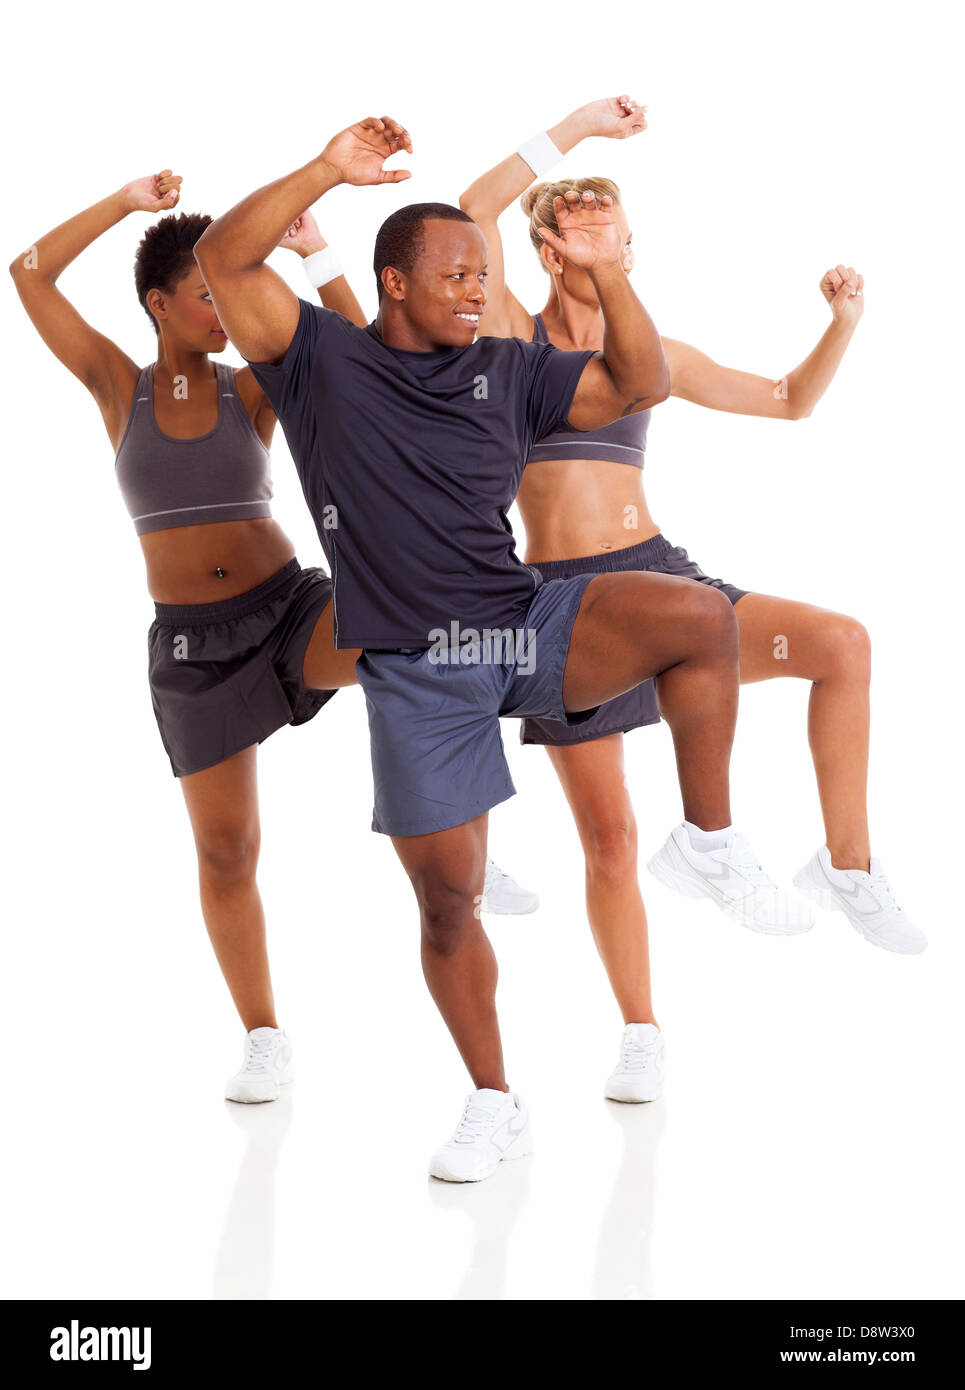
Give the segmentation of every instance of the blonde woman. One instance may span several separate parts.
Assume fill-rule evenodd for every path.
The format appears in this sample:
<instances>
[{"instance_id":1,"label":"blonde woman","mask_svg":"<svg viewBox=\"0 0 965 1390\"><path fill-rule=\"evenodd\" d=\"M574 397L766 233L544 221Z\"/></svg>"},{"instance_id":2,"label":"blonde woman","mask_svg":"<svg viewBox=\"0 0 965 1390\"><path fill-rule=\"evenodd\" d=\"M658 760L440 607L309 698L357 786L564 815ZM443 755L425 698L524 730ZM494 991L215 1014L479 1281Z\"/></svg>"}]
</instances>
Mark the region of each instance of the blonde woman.
<instances>
[{"instance_id":1,"label":"blonde woman","mask_svg":"<svg viewBox=\"0 0 965 1390\"><path fill-rule=\"evenodd\" d=\"M748 591L704 574L683 549L664 539L647 506L643 472L649 411L591 432L561 431L534 445L518 498L527 538L526 560L547 578L637 568L669 573L722 589L734 605L740 631L742 684L786 676L811 682L807 727L827 840L793 879L799 889L825 907L840 909L867 940L894 952L917 953L927 940L898 907L878 860L871 857L866 806L869 724L870 645L866 631L856 619L801 602ZM504 159L468 187L459 202L485 233L489 254L486 303L479 333L549 342L563 350L602 347L603 319L589 278L566 259L556 217L566 193L612 197L624 239L623 269L633 271L632 230L616 184L600 177L532 184L552 161L592 135L622 139L646 129L645 109L625 96L584 106ZM545 745L573 812L585 854L587 906L591 928L627 1026L619 1073L647 1076L659 1044L651 1002L646 915L637 878L636 821L624 779L623 734L661 718L652 681L602 707L593 720L571 729L549 720L524 720L521 741ZM662 338L673 395L714 410L791 421L808 417L833 379L862 315L864 278L843 263L826 273L819 284L832 320L813 350L785 376L774 379L724 367L687 343ZM532 315L506 286L498 216L519 198L531 240L548 280L547 300L539 313ZM713 896L712 861L719 844L681 827L648 865L659 879L691 896ZM787 660L773 659L774 634L787 635Z\"/></svg>"}]
</instances>

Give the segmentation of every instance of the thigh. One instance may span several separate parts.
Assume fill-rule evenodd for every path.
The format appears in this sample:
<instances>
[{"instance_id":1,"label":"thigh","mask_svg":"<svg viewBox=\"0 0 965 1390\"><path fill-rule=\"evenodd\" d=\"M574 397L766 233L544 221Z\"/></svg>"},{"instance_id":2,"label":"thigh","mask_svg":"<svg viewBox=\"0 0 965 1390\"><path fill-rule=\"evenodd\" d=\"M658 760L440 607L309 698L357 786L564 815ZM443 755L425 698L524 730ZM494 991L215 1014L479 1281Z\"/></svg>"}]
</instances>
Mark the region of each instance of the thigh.
<instances>
[{"instance_id":1,"label":"thigh","mask_svg":"<svg viewBox=\"0 0 965 1390\"><path fill-rule=\"evenodd\" d=\"M657 675L691 656L699 633L706 630L708 619L723 621L732 608L725 595L694 580L649 572L635 571L597 576L587 587L572 631L563 682L563 698L567 710L586 709L615 697L643 680Z\"/></svg>"},{"instance_id":2,"label":"thigh","mask_svg":"<svg viewBox=\"0 0 965 1390\"><path fill-rule=\"evenodd\" d=\"M302 670L302 676L305 687L317 690L335 689L356 684L357 678L355 666L361 651L357 649L336 649L334 642L333 604L331 600L318 617L306 650Z\"/></svg>"},{"instance_id":3,"label":"thigh","mask_svg":"<svg viewBox=\"0 0 965 1390\"><path fill-rule=\"evenodd\" d=\"M257 783L257 745L247 748L213 767L179 778L196 841L199 846L229 835L239 842L250 843L256 841L259 833L259 817Z\"/></svg>"},{"instance_id":4,"label":"thigh","mask_svg":"<svg viewBox=\"0 0 965 1390\"><path fill-rule=\"evenodd\" d=\"M826 674L839 635L858 626L854 620L834 611L805 603L757 593L748 593L736 603L735 610L740 632L741 666L741 683L746 684L781 677L793 677L816 681Z\"/></svg>"},{"instance_id":5,"label":"thigh","mask_svg":"<svg viewBox=\"0 0 965 1390\"><path fill-rule=\"evenodd\" d=\"M363 652L358 663L359 681L366 698L374 788L373 830L394 837L421 837L464 826L515 793L502 743L499 716L500 691L504 682L504 667L433 660L431 652Z\"/></svg>"}]
</instances>

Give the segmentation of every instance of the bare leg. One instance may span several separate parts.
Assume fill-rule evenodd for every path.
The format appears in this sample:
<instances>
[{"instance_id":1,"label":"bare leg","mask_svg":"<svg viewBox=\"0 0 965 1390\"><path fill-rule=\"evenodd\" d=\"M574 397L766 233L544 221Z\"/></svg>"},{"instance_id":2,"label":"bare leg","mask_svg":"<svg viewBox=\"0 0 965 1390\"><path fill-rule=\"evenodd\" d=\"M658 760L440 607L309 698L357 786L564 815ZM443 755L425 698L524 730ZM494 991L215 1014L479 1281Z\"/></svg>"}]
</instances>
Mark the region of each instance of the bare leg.
<instances>
[{"instance_id":1,"label":"bare leg","mask_svg":"<svg viewBox=\"0 0 965 1390\"><path fill-rule=\"evenodd\" d=\"M262 1026L277 1027L267 952L264 915L255 877L260 843L256 769L257 746L252 746L210 769L180 779L195 838L198 856L201 904L206 927L220 967L246 1031Z\"/></svg>"},{"instance_id":2,"label":"bare leg","mask_svg":"<svg viewBox=\"0 0 965 1390\"><path fill-rule=\"evenodd\" d=\"M597 577L587 586L573 630L564 678L564 703L568 711L587 709L624 692L648 677L655 677L660 708L672 731L685 819L707 831L730 825L728 770L738 702L738 630L732 606L723 593L690 580L646 572L628 572Z\"/></svg>"},{"instance_id":3,"label":"bare leg","mask_svg":"<svg viewBox=\"0 0 965 1390\"><path fill-rule=\"evenodd\" d=\"M277 1027L267 951L264 914L256 881L260 834L257 793L256 746L252 746L213 768L180 779L194 833L198 856L202 912L215 953L246 1031L263 1026ZM303 661L303 679L310 688L331 689L356 683L354 669L358 650L335 651L333 638L331 602L319 615Z\"/></svg>"},{"instance_id":4,"label":"bare leg","mask_svg":"<svg viewBox=\"0 0 965 1390\"><path fill-rule=\"evenodd\" d=\"M333 616L333 605L330 601L317 620L303 660L302 677L305 685L312 689L336 689L356 684L355 666L360 653L358 649L336 649L334 645Z\"/></svg>"},{"instance_id":5,"label":"bare leg","mask_svg":"<svg viewBox=\"0 0 965 1390\"><path fill-rule=\"evenodd\" d=\"M735 610L740 630L742 684L783 676L812 681L808 718L808 733L829 850L834 868L870 870L870 848L867 815L867 781L869 738L870 641L866 630L853 618L807 604L751 593L738 600Z\"/></svg>"},{"instance_id":6,"label":"bare leg","mask_svg":"<svg viewBox=\"0 0 965 1390\"><path fill-rule=\"evenodd\" d=\"M495 1003L497 960L476 913L476 901L482 893L485 869L488 814L453 829L420 836L393 837L393 844L414 888L419 905L422 934L422 961L425 980L472 1078L474 1087L507 1090Z\"/></svg>"},{"instance_id":7,"label":"bare leg","mask_svg":"<svg viewBox=\"0 0 965 1390\"><path fill-rule=\"evenodd\" d=\"M637 876L637 837L634 813L625 781L622 733L581 744L546 748L574 815L585 856L587 910L591 931L625 1022L657 1023L652 1010L647 918Z\"/></svg>"}]
</instances>

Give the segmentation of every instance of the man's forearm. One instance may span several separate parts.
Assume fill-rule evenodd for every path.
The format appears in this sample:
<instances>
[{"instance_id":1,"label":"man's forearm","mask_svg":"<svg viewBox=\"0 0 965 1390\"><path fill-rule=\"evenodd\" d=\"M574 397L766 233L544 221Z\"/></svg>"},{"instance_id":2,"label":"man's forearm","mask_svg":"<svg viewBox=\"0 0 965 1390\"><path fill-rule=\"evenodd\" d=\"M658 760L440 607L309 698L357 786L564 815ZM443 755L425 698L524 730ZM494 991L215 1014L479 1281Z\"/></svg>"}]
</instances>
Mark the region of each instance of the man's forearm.
<instances>
[{"instance_id":1,"label":"man's forearm","mask_svg":"<svg viewBox=\"0 0 965 1390\"><path fill-rule=\"evenodd\" d=\"M589 271L598 296L605 321L603 357L617 390L630 405L665 399L670 393L670 378L659 334L649 315L634 291L622 267L616 266Z\"/></svg>"},{"instance_id":2,"label":"man's forearm","mask_svg":"<svg viewBox=\"0 0 965 1390\"><path fill-rule=\"evenodd\" d=\"M199 263L204 270L205 261L216 262L222 270L247 270L264 262L295 219L329 190L341 182L341 177L319 156L301 168L254 192L209 225L196 247Z\"/></svg>"}]
</instances>

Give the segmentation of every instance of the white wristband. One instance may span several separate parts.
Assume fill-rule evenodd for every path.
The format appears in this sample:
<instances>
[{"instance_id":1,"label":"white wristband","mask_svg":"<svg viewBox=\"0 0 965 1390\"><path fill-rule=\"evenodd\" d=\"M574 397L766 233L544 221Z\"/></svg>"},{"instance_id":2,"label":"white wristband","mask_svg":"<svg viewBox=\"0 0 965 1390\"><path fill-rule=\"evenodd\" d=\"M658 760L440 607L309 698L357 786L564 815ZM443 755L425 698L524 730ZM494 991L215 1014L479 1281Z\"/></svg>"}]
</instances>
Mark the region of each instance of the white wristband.
<instances>
[{"instance_id":1,"label":"white wristband","mask_svg":"<svg viewBox=\"0 0 965 1390\"><path fill-rule=\"evenodd\" d=\"M544 174L563 158L563 154L550 138L547 132L543 131L526 141L517 148L516 152L529 166L536 178L540 178Z\"/></svg>"},{"instance_id":2,"label":"white wristband","mask_svg":"<svg viewBox=\"0 0 965 1390\"><path fill-rule=\"evenodd\" d=\"M310 284L317 289L345 273L332 247L326 247L304 258L302 263Z\"/></svg>"}]
</instances>

